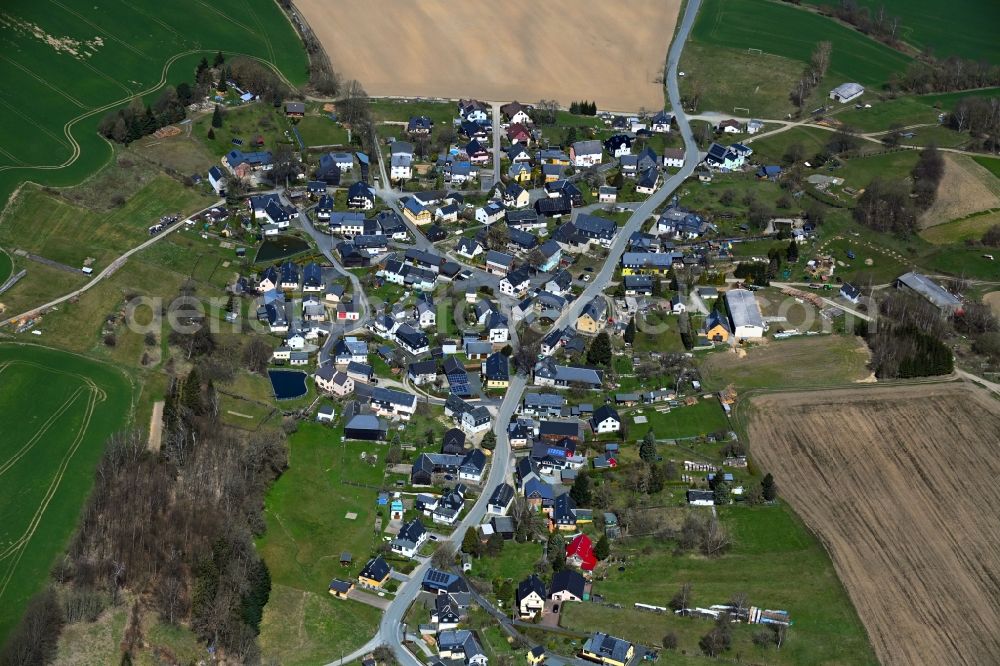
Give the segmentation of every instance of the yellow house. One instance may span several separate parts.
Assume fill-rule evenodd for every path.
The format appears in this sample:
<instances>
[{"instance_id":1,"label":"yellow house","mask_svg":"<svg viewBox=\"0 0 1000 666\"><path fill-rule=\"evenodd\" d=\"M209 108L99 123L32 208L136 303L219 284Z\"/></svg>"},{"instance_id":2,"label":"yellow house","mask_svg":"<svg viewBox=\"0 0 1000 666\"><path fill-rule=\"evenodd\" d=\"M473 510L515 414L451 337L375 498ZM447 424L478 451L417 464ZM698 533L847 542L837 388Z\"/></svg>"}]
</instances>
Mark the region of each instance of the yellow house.
<instances>
[{"instance_id":1,"label":"yellow house","mask_svg":"<svg viewBox=\"0 0 1000 666\"><path fill-rule=\"evenodd\" d=\"M532 181L532 170L529 164L523 163L517 163L512 165L508 170L508 175L510 179L519 184L523 185Z\"/></svg>"},{"instance_id":2,"label":"yellow house","mask_svg":"<svg viewBox=\"0 0 1000 666\"><path fill-rule=\"evenodd\" d=\"M604 315L607 306L606 302L602 296L598 295L587 304L576 321L576 330L586 334L595 334L603 327L604 319Z\"/></svg>"},{"instance_id":3,"label":"yellow house","mask_svg":"<svg viewBox=\"0 0 1000 666\"><path fill-rule=\"evenodd\" d=\"M527 663L531 666L537 666L545 661L545 651L543 647L539 645L530 650L527 655Z\"/></svg>"},{"instance_id":4,"label":"yellow house","mask_svg":"<svg viewBox=\"0 0 1000 666\"><path fill-rule=\"evenodd\" d=\"M505 389L509 387L509 361L506 355L499 352L493 352L482 365L482 373L486 381L486 387L492 389Z\"/></svg>"},{"instance_id":5,"label":"yellow house","mask_svg":"<svg viewBox=\"0 0 1000 666\"><path fill-rule=\"evenodd\" d=\"M422 225L431 223L432 219L432 212L411 196L404 206L403 212L404 216L415 224Z\"/></svg>"},{"instance_id":6,"label":"yellow house","mask_svg":"<svg viewBox=\"0 0 1000 666\"><path fill-rule=\"evenodd\" d=\"M632 660L634 653L634 647L630 642L597 631L585 643L581 651L581 657L611 666L623 666Z\"/></svg>"},{"instance_id":7,"label":"yellow house","mask_svg":"<svg viewBox=\"0 0 1000 666\"><path fill-rule=\"evenodd\" d=\"M387 582L391 575L392 569L381 555L377 555L368 561L358 577L358 582L363 586L380 589Z\"/></svg>"},{"instance_id":8,"label":"yellow house","mask_svg":"<svg viewBox=\"0 0 1000 666\"><path fill-rule=\"evenodd\" d=\"M349 594L355 587L353 582L340 579L335 579L330 583L329 590L329 594L340 599L347 599Z\"/></svg>"},{"instance_id":9,"label":"yellow house","mask_svg":"<svg viewBox=\"0 0 1000 666\"><path fill-rule=\"evenodd\" d=\"M727 342L731 334L726 316L716 311L712 311L708 316L705 323L705 335L710 341L723 343Z\"/></svg>"}]
</instances>

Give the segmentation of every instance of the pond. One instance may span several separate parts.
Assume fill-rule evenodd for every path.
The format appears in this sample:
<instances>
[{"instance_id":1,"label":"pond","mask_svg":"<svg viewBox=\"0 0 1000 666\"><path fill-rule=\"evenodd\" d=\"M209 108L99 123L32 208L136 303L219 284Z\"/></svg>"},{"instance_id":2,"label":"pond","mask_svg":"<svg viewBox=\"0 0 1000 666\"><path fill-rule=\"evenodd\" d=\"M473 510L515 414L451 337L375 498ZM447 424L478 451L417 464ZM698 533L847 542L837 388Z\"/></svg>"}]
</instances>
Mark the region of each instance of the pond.
<instances>
[{"instance_id":1,"label":"pond","mask_svg":"<svg viewBox=\"0 0 1000 666\"><path fill-rule=\"evenodd\" d=\"M254 261L256 263L268 262L272 263L300 254L309 250L309 245L305 240L292 236L281 235L268 239L262 242L257 251Z\"/></svg>"},{"instance_id":2,"label":"pond","mask_svg":"<svg viewBox=\"0 0 1000 666\"><path fill-rule=\"evenodd\" d=\"M300 371L278 370L269 370L268 373L276 400L282 400L296 398L300 397L306 394L307 390L307 383L306 385L307 373Z\"/></svg>"}]
</instances>

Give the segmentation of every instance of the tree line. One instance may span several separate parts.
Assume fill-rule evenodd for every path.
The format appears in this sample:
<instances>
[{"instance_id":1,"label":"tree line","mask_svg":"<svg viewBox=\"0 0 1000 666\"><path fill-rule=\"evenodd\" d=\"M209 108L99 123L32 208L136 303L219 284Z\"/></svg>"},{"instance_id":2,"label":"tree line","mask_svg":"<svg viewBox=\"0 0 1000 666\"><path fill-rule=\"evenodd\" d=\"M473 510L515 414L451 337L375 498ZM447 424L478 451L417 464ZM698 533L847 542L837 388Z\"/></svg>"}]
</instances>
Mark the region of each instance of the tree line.
<instances>
[{"instance_id":1,"label":"tree line","mask_svg":"<svg viewBox=\"0 0 1000 666\"><path fill-rule=\"evenodd\" d=\"M936 306L917 296L900 292L892 292L879 305L879 317L874 325L861 321L856 328L856 333L864 337L872 352L871 367L879 379L907 378L948 374L954 369L951 350L942 341L949 333L948 324Z\"/></svg>"},{"instance_id":2,"label":"tree line","mask_svg":"<svg viewBox=\"0 0 1000 666\"><path fill-rule=\"evenodd\" d=\"M571 114L590 116L595 116L597 113L597 106L595 101L572 101L569 110Z\"/></svg>"},{"instance_id":3,"label":"tree line","mask_svg":"<svg viewBox=\"0 0 1000 666\"><path fill-rule=\"evenodd\" d=\"M798 108L800 113L804 110L808 99L814 89L825 76L830 63L832 52L832 43L828 41L822 41L817 43L811 55L810 60L803 73L790 92L790 100Z\"/></svg>"},{"instance_id":4,"label":"tree line","mask_svg":"<svg viewBox=\"0 0 1000 666\"><path fill-rule=\"evenodd\" d=\"M968 131L973 142L969 149L986 151L995 153L1000 151L1000 97L968 97L959 100L952 112L948 113L945 119L945 125L959 132Z\"/></svg>"},{"instance_id":5,"label":"tree line","mask_svg":"<svg viewBox=\"0 0 1000 666\"><path fill-rule=\"evenodd\" d=\"M917 231L917 222L920 212L929 208L934 202L939 184L944 174L944 163L942 155L933 145L920 152L917 163L912 169L910 182L900 179L888 179L877 177L871 181L859 199L853 211L854 220L876 231L909 234Z\"/></svg>"}]
</instances>

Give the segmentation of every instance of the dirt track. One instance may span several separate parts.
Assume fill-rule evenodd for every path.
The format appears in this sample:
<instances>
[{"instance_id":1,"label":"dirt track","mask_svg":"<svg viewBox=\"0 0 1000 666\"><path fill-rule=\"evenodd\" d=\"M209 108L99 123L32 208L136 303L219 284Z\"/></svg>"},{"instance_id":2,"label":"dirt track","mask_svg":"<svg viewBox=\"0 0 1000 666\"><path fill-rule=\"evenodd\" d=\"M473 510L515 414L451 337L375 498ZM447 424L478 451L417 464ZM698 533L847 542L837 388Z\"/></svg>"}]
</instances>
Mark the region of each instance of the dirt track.
<instances>
[{"instance_id":1,"label":"dirt track","mask_svg":"<svg viewBox=\"0 0 1000 666\"><path fill-rule=\"evenodd\" d=\"M775 394L754 399L749 433L758 466L774 473L780 493L825 543L883 664L996 664L1000 648L1000 424L1000 402L970 385L936 385Z\"/></svg>"},{"instance_id":2,"label":"dirt track","mask_svg":"<svg viewBox=\"0 0 1000 666\"><path fill-rule=\"evenodd\" d=\"M555 99L564 105L579 99L595 100L602 110L663 109L663 86L653 81L661 73L680 7L680 0L625 0L581 3L577 0L482 2L453 3L442 0L369 0L365 2L330 2L326 0L296 0L296 7L303 13L340 73L362 82L368 94L433 97L474 97L493 101Z\"/></svg>"}]
</instances>

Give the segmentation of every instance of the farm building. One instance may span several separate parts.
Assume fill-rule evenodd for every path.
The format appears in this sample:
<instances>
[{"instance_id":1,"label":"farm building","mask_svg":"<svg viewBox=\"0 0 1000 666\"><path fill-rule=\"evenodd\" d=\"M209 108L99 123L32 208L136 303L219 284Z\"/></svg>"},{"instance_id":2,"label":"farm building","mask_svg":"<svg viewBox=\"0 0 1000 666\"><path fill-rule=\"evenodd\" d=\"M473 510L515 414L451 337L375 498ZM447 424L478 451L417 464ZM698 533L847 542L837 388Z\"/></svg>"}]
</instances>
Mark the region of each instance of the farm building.
<instances>
[{"instance_id":1,"label":"farm building","mask_svg":"<svg viewBox=\"0 0 1000 666\"><path fill-rule=\"evenodd\" d=\"M849 82L840 85L830 91L829 98L841 103L846 103L858 98L864 93L864 87L857 83Z\"/></svg>"},{"instance_id":2,"label":"farm building","mask_svg":"<svg viewBox=\"0 0 1000 666\"><path fill-rule=\"evenodd\" d=\"M732 326L732 332L738 339L755 338L762 338L766 327L753 292L743 289L735 289L727 291L725 296Z\"/></svg>"},{"instance_id":3,"label":"farm building","mask_svg":"<svg viewBox=\"0 0 1000 666\"><path fill-rule=\"evenodd\" d=\"M945 314L950 314L961 308L961 301L955 296L926 276L915 272L909 272L896 279L895 284L897 289L918 295L937 307Z\"/></svg>"}]
</instances>

